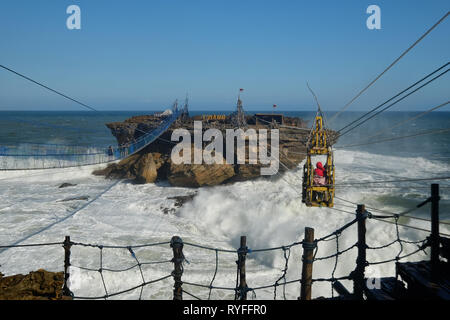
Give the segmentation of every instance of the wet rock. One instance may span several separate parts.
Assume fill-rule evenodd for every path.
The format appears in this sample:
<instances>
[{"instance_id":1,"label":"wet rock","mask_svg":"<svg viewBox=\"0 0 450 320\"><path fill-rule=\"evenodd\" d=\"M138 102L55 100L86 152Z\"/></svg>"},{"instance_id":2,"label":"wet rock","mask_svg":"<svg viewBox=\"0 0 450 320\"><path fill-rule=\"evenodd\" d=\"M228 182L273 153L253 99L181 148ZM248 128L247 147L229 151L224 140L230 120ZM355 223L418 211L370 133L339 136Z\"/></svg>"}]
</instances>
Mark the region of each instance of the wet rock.
<instances>
[{"instance_id":1,"label":"wet rock","mask_svg":"<svg viewBox=\"0 0 450 320\"><path fill-rule=\"evenodd\" d=\"M65 183L62 183L59 187L59 188L63 188L75 186L78 184Z\"/></svg>"},{"instance_id":2,"label":"wet rock","mask_svg":"<svg viewBox=\"0 0 450 320\"><path fill-rule=\"evenodd\" d=\"M80 200L86 201L89 200L89 196L78 196L80 197L75 197L67 198L62 200L56 201L59 202L64 202Z\"/></svg>"},{"instance_id":3,"label":"wet rock","mask_svg":"<svg viewBox=\"0 0 450 320\"><path fill-rule=\"evenodd\" d=\"M148 153L142 152L133 155L119 162L119 163L110 165L104 169L94 171L93 175L103 175L108 178L119 179L130 179L137 183L150 183L155 182L158 176L158 170L165 162L165 161L160 153Z\"/></svg>"},{"instance_id":4,"label":"wet rock","mask_svg":"<svg viewBox=\"0 0 450 320\"><path fill-rule=\"evenodd\" d=\"M138 153L127 158L102 170L93 171L93 174L118 179L130 179L137 183L150 183L160 180L168 180L173 186L188 187L196 187L209 186L253 179L261 177L261 167L269 167L260 163L254 164L247 163L243 164L184 164L176 165L171 162L171 153L174 143L170 142L172 133L175 129L182 128L189 131L192 137L194 133L194 120L203 120L200 115L175 122L162 134L161 139L156 140ZM279 165L278 172L295 168L306 156L306 144L309 134L309 130L297 130L298 126L304 128L308 126L302 119L295 117L284 117L285 126L279 127L275 125L275 128L279 130L279 145L280 155L279 159L284 165ZM107 126L120 144L125 144L136 140L144 134L156 128L161 122L163 117L155 115L133 117L122 122L108 123ZM226 130L234 128L227 117L226 122L211 121L203 122L203 131L213 127L221 131L225 142ZM256 123L254 116L247 117L248 129L268 129L268 141L270 145L270 129L274 128L272 124L267 125ZM336 139L329 130L330 139L333 143ZM246 156L248 159L248 143L246 143ZM257 146L257 155L261 151ZM223 158L227 157L224 152ZM268 149L272 151L269 144Z\"/></svg>"},{"instance_id":5,"label":"wet rock","mask_svg":"<svg viewBox=\"0 0 450 320\"><path fill-rule=\"evenodd\" d=\"M160 207L160 208L164 214L171 214L175 213L176 209L174 208Z\"/></svg>"},{"instance_id":6,"label":"wet rock","mask_svg":"<svg viewBox=\"0 0 450 320\"><path fill-rule=\"evenodd\" d=\"M158 176L157 170L161 167L163 163L161 160L161 154L156 154L148 153L141 156L135 165L135 169L136 175L135 181L138 183L151 183L155 182Z\"/></svg>"},{"instance_id":7,"label":"wet rock","mask_svg":"<svg viewBox=\"0 0 450 320\"><path fill-rule=\"evenodd\" d=\"M192 187L213 186L218 185L229 179L235 175L234 167L230 164L226 164L224 159L221 155L222 164L213 163L215 164L176 164L171 161L169 172L167 177L169 182L174 186ZM192 158L191 162L193 162L194 153L195 151L193 145L191 151Z\"/></svg>"},{"instance_id":8,"label":"wet rock","mask_svg":"<svg viewBox=\"0 0 450 320\"><path fill-rule=\"evenodd\" d=\"M26 275L21 274L5 277L1 274L0 279L0 300L48 300L71 299L68 297L62 297L62 291L64 276L63 272L49 272L43 269L39 269Z\"/></svg>"},{"instance_id":9,"label":"wet rock","mask_svg":"<svg viewBox=\"0 0 450 320\"><path fill-rule=\"evenodd\" d=\"M175 200L174 207L170 208L164 207L160 207L160 208L164 214L171 214L175 213L177 208L181 208L185 203L192 201L192 200L197 194L197 192L195 192L188 195L182 196L180 196L168 197L167 199L171 200Z\"/></svg>"},{"instance_id":10,"label":"wet rock","mask_svg":"<svg viewBox=\"0 0 450 320\"><path fill-rule=\"evenodd\" d=\"M168 197L167 199L175 200L175 207L181 208L185 203L192 201L193 199L197 194L198 193L193 193L185 196L180 196Z\"/></svg>"}]
</instances>

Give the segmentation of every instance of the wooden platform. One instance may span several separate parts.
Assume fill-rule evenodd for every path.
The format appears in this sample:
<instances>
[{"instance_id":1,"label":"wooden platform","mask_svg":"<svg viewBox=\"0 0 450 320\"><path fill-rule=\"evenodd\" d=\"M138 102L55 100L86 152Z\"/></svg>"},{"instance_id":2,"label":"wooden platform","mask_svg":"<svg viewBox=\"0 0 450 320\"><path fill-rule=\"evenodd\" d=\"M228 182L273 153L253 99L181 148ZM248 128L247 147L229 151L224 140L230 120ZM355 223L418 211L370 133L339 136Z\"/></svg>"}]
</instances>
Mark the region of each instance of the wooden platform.
<instances>
[{"instance_id":1,"label":"wooden platform","mask_svg":"<svg viewBox=\"0 0 450 320\"><path fill-rule=\"evenodd\" d=\"M408 294L405 287L403 282L398 280L394 277L389 277L383 278L378 279L380 282L380 288L376 289L366 289L365 294L368 300L402 300L408 298Z\"/></svg>"},{"instance_id":2,"label":"wooden platform","mask_svg":"<svg viewBox=\"0 0 450 320\"><path fill-rule=\"evenodd\" d=\"M434 282L431 281L431 266L429 261L422 261L418 262L413 262L397 263L397 271L402 280L407 283L408 293L408 297L414 299L414 298L425 299L439 299L450 300L450 276L448 263L441 262L439 266L438 279Z\"/></svg>"}]
</instances>

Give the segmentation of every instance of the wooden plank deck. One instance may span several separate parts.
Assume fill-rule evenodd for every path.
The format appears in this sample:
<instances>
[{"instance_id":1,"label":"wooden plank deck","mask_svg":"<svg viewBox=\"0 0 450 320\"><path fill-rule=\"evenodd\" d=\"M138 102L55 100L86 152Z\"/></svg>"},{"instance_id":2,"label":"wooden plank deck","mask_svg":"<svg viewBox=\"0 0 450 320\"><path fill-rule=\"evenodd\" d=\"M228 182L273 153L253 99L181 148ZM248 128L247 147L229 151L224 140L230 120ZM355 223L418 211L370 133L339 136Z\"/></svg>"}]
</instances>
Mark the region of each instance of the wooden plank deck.
<instances>
[{"instance_id":1,"label":"wooden plank deck","mask_svg":"<svg viewBox=\"0 0 450 320\"><path fill-rule=\"evenodd\" d=\"M366 289L365 294L368 300L400 300L408 298L408 294L404 285L402 281L398 281L395 277L389 277L385 278L379 278L380 284L380 288L376 289Z\"/></svg>"},{"instance_id":2,"label":"wooden plank deck","mask_svg":"<svg viewBox=\"0 0 450 320\"><path fill-rule=\"evenodd\" d=\"M441 299L450 300L450 273L448 272L448 263L441 262L439 266L439 271L437 281L433 282L431 280L431 265L429 261L422 261L418 262L406 262L397 264L397 271L399 275L407 284L408 294L411 298L428 299Z\"/></svg>"}]
</instances>

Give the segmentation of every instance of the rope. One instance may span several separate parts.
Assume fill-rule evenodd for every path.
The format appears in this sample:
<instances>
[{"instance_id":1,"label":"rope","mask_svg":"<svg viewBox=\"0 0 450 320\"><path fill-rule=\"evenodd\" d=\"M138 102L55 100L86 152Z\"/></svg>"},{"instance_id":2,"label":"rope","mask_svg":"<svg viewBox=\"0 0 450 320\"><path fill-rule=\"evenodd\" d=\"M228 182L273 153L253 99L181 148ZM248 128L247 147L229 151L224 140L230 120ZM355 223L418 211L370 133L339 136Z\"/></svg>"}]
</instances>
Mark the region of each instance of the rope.
<instances>
[{"instance_id":1,"label":"rope","mask_svg":"<svg viewBox=\"0 0 450 320\"><path fill-rule=\"evenodd\" d=\"M391 215L391 217L398 216L402 216L410 219L423 221L430 222L432 221L429 219L413 216L407 215L405 214L410 213L414 211L423 206L423 204L427 203L429 201L427 200L423 202L410 209L404 211L400 213L393 213L388 211L377 209L368 206L364 206L369 210L383 213ZM339 197L335 196L335 200L336 199L356 205L358 205L359 204ZM439 224L446 225L450 225L450 222L446 221L439 221ZM380 216L376 216L372 215L374 217L378 217Z\"/></svg>"},{"instance_id":2,"label":"rope","mask_svg":"<svg viewBox=\"0 0 450 320\"><path fill-rule=\"evenodd\" d=\"M401 59L413 48L424 38L437 26L444 20L446 19L449 14L449 12L447 12L443 17L430 28L417 40L406 50L396 59L381 73L365 87L353 98L337 113L330 119L330 123L349 107L357 98L377 81L385 73L390 69Z\"/></svg>"},{"instance_id":3,"label":"rope","mask_svg":"<svg viewBox=\"0 0 450 320\"><path fill-rule=\"evenodd\" d=\"M407 182L427 181L442 180L449 180L450 176L446 176L442 177L438 177L420 178L405 179L393 180L386 180L366 181L362 182L356 181L352 181L340 184L335 184L335 186L347 186L360 185L371 184L386 183Z\"/></svg>"},{"instance_id":4,"label":"rope","mask_svg":"<svg viewBox=\"0 0 450 320\"><path fill-rule=\"evenodd\" d=\"M340 251L339 252L339 247L338 240L339 236L337 236L331 240L337 240L337 249L336 253L331 255L317 258L313 258L315 259L312 261L317 261L331 259L329 258L337 257L342 254L347 252L356 247L357 247L357 243L356 243L344 250Z\"/></svg>"},{"instance_id":5,"label":"rope","mask_svg":"<svg viewBox=\"0 0 450 320\"><path fill-rule=\"evenodd\" d=\"M8 246L3 246L3 249L0 245L1 251L0 249L0 254L13 247L17 247L19 243L20 243L40 233L49 229L55 225L64 221L73 216L77 213L84 209L98 199L107 192L120 182L120 180L117 181L110 185L100 193L96 195L93 199L84 204L79 208L73 211L64 217L50 224L45 227L38 230L32 233Z\"/></svg>"},{"instance_id":6,"label":"rope","mask_svg":"<svg viewBox=\"0 0 450 320\"><path fill-rule=\"evenodd\" d=\"M398 256L398 254L395 258L381 261L373 262L367 262L367 265L376 265L388 263L401 260L417 253L424 250L426 246L424 243L422 246L421 246L416 250L408 254L402 255L404 256Z\"/></svg>"},{"instance_id":7,"label":"rope","mask_svg":"<svg viewBox=\"0 0 450 320\"><path fill-rule=\"evenodd\" d=\"M409 225L397 223L400 226L412 229L429 233L432 231L422 228L417 227ZM391 224L395 224L394 222L388 221L382 219L376 218L372 218L372 219L383 222ZM438 233L443 236L450 237L450 234L445 233L441 232Z\"/></svg>"},{"instance_id":8,"label":"rope","mask_svg":"<svg viewBox=\"0 0 450 320\"><path fill-rule=\"evenodd\" d=\"M429 113L430 113L438 109L447 105L450 101L446 101L448 102L443 103L424 112L419 114L419 115L409 118L406 120L398 122L392 126L379 131L375 134L365 138L368 141L391 130L405 124L406 123L413 121L422 117Z\"/></svg>"},{"instance_id":9,"label":"rope","mask_svg":"<svg viewBox=\"0 0 450 320\"><path fill-rule=\"evenodd\" d=\"M282 274L278 280L276 280L274 288L274 300L276 300L277 288L278 285L280 280L284 280L283 293L284 300L286 300L286 294L285 290L286 280L286 276L288 268L288 264L290 256L290 248L284 247L283 248L283 253L285 261L285 265L283 271L282 269Z\"/></svg>"},{"instance_id":10,"label":"rope","mask_svg":"<svg viewBox=\"0 0 450 320\"><path fill-rule=\"evenodd\" d=\"M149 247L154 246L165 245L170 244L170 241L166 241L162 242L152 243L147 244L137 245L128 246L112 245L106 245L90 244L78 242L71 242L71 244L76 246L76 245L80 246L98 248L118 249L138 248Z\"/></svg>"},{"instance_id":11,"label":"rope","mask_svg":"<svg viewBox=\"0 0 450 320\"><path fill-rule=\"evenodd\" d=\"M104 299L131 291L140 288L140 294L139 299L141 299L144 286L172 277L172 274L161 278L150 281L145 281L141 266L145 264L151 264L173 262L173 260L156 261L144 263L141 263L132 249L134 247L139 247L152 246L171 243L167 242L154 243L147 245L125 246L107 246L77 243L71 242L71 245L78 245L86 247L94 247L99 249L100 255L99 259L100 263L99 269L93 269L84 267L72 266L80 269L99 272L105 295L97 297L84 297L74 296L75 299ZM221 249L214 249L215 253L215 270L209 285L196 283L182 282L186 285L196 286L209 289L208 301L211 297L211 293L212 289L234 291L236 297L242 297L243 293L252 292L254 297L256 297L255 290L274 288L274 299L276 300L278 286L283 285L283 296L286 301L286 285L293 283L301 283L301 279L287 281L286 279L291 251L292 246L302 243L305 249L309 243L295 242L292 245L279 247L254 250L245 248L244 253L260 252L278 249L282 249L285 261L281 276L272 284L249 288L238 288L238 276L235 288L215 286L213 284L217 274L218 268L218 254ZM334 266L330 278L320 278L312 279L312 282L330 282L332 283L339 280L352 280L351 276L335 277L335 273L339 262L339 256L358 246L358 242L344 250L339 249L339 238L341 233L360 219L371 217L370 212L363 217L353 220L326 236L315 240L311 245L311 249L316 249L312 261L318 261L335 258ZM138 266L139 268L142 280L142 284L119 292L110 293L107 288L103 273L103 271L108 271L119 272L129 270ZM368 249L383 249L397 242L400 244L400 250L395 258L382 261L367 263L367 265L373 265L386 263L403 259L425 249L427 245L427 239L419 241L409 241L401 239L398 227L398 215L395 222L396 226L397 238L395 241L379 247L373 247L367 246ZM137 263L130 267L118 270L104 268L103 261L103 250L106 248L118 248L127 249ZM329 241L336 240L336 253L328 256L320 257L316 258L317 248L317 243L321 241ZM408 243L415 244L422 243L417 250L408 254L401 255L403 248L402 243ZM57 243L32 244L20 246L59 245L64 243ZM201 300L199 297L183 289L183 292L196 299ZM192 245L207 250L211 250L211 248L197 245ZM242 250L235 250L234 253L242 253ZM334 297L334 290L332 286L331 293ZM239 274L239 266L236 273Z\"/></svg>"},{"instance_id":12,"label":"rope","mask_svg":"<svg viewBox=\"0 0 450 320\"><path fill-rule=\"evenodd\" d=\"M66 95L47 86L30 78L11 69L3 65L0 65L0 67L21 77L38 85L44 88L61 96L78 104L92 111L99 112L99 111L92 107L72 98Z\"/></svg>"},{"instance_id":13,"label":"rope","mask_svg":"<svg viewBox=\"0 0 450 320\"><path fill-rule=\"evenodd\" d=\"M78 268L82 270L98 272L100 276L105 295L101 297L76 297L74 298L87 299L105 299L105 300L109 297L124 293L140 288L139 300L142 300L143 289L145 285L152 283L165 279L166 277L159 279L151 281L146 281L143 273L142 266L145 265L167 263L174 262L171 260L167 260L146 262L142 263L140 262L132 248L141 247L145 247L163 244L163 243L155 243L148 245L126 246L108 246L87 244L77 243L71 242L71 245L78 245L86 247L93 247L99 249L99 255L100 265L98 269L84 267L71 265L71 267ZM142 281L141 285L116 293L112 294L108 292L105 280L103 275L104 271L117 272L122 272L130 270L138 266ZM127 249L131 256L136 262L136 264L130 267L122 269L111 269L103 267L103 251L105 248L110 249L120 248L121 249ZM164 244L167 244L171 242L166 242Z\"/></svg>"},{"instance_id":14,"label":"rope","mask_svg":"<svg viewBox=\"0 0 450 320\"><path fill-rule=\"evenodd\" d=\"M141 275L142 281L143 283L147 282L145 280L141 266L141 264L137 258L134 252L131 247L128 247L128 249L130 253L136 261L139 268L140 273ZM140 296L139 295L139 300L141 300L143 291L143 287L141 287Z\"/></svg>"},{"instance_id":15,"label":"rope","mask_svg":"<svg viewBox=\"0 0 450 320\"><path fill-rule=\"evenodd\" d=\"M339 146L340 150L342 148L347 148L359 146L363 146L380 143L403 139L413 137L432 134L442 133L450 131L450 128L442 128L444 129L432 130L426 131L410 135L403 136L390 138L374 141L365 143L353 144L341 146Z\"/></svg>"},{"instance_id":16,"label":"rope","mask_svg":"<svg viewBox=\"0 0 450 320\"><path fill-rule=\"evenodd\" d=\"M190 293L183 289L182 288L182 292L183 292L194 298L198 300L202 300L202 299Z\"/></svg>"},{"instance_id":17,"label":"rope","mask_svg":"<svg viewBox=\"0 0 450 320\"><path fill-rule=\"evenodd\" d=\"M108 293L104 279L102 270L103 264L103 247L100 247L100 267L98 271L100 274L102 282L105 292L105 297L104 299L106 300L108 296Z\"/></svg>"},{"instance_id":18,"label":"rope","mask_svg":"<svg viewBox=\"0 0 450 320\"><path fill-rule=\"evenodd\" d=\"M12 248L29 247L47 246L49 246L60 245L64 243L62 242L55 242L51 243L39 243L31 244L13 245L0 245L0 248Z\"/></svg>"},{"instance_id":19,"label":"rope","mask_svg":"<svg viewBox=\"0 0 450 320\"><path fill-rule=\"evenodd\" d=\"M331 276L331 278L336 278L334 277L335 273L336 269L337 269L339 254L336 254L335 257L335 262L333 270ZM339 253L339 234L337 234L335 238L336 240L336 252ZM332 298L334 298L334 293L333 282L330 282Z\"/></svg>"},{"instance_id":20,"label":"rope","mask_svg":"<svg viewBox=\"0 0 450 320\"><path fill-rule=\"evenodd\" d=\"M139 288L146 286L150 284L158 282L166 279L172 277L172 275L168 275L151 281L146 282L134 287L121 291L103 296L97 297L89 297L75 296L72 298L76 299L91 300L104 299L132 291Z\"/></svg>"},{"instance_id":21,"label":"rope","mask_svg":"<svg viewBox=\"0 0 450 320\"><path fill-rule=\"evenodd\" d=\"M215 269L214 274L210 283L210 288L208 298L208 300L210 300L213 286L213 283L216 277L218 269L218 250L215 250Z\"/></svg>"},{"instance_id":22,"label":"rope","mask_svg":"<svg viewBox=\"0 0 450 320\"><path fill-rule=\"evenodd\" d=\"M372 113L391 101L409 90L414 87L418 84L431 76L442 69L446 67L449 63L448 62L408 87L376 107L367 112L355 120L346 125L342 128L338 130L338 134L339 133L353 124L359 121ZM379 114L390 108L399 102L422 88L435 80L450 70L448 68L447 70L414 90L386 107L358 124L354 127L349 129L343 133L339 135L340 137L346 133L354 129L363 123L366 122L374 117Z\"/></svg>"},{"instance_id":23,"label":"rope","mask_svg":"<svg viewBox=\"0 0 450 320\"><path fill-rule=\"evenodd\" d=\"M103 271L105 271L117 273L128 271L139 266L139 264L136 264L129 267L122 269L118 269L102 268ZM170 263L173 261L169 260L161 260L163 261L158 261L142 262L140 263L141 267L143 265L150 265L157 264ZM97 269L89 268L80 266L72 265L70 266L72 267L87 271L96 272L99 270Z\"/></svg>"}]
</instances>

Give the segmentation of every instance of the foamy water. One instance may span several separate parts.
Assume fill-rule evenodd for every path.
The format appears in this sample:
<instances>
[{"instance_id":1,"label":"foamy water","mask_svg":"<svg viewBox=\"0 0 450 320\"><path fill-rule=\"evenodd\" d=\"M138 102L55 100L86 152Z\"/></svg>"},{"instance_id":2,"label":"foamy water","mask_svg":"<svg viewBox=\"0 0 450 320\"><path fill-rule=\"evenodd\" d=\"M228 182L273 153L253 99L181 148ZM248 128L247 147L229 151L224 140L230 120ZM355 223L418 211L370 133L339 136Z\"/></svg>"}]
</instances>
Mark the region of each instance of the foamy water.
<instances>
[{"instance_id":1,"label":"foamy water","mask_svg":"<svg viewBox=\"0 0 450 320\"><path fill-rule=\"evenodd\" d=\"M285 245L302 240L305 226L314 228L316 239L328 234L355 218L350 214L326 208L308 208L301 201L301 184L302 162L297 169L284 174L282 178L241 182L229 185L198 189L197 197L173 213L165 214L163 208L175 208L174 201L167 197L192 194L196 189L170 187L165 183L135 185L125 181L114 181L91 175L91 171L101 166L36 171L0 172L0 222L3 231L0 235L0 244L62 242L67 234L75 242L109 245L136 245L166 241L176 234L187 242L225 249L238 248L240 235L246 235L249 248L255 249ZM400 177L423 178L449 174L449 164L417 157L404 158L341 150L335 151L336 183L360 181L394 180ZM337 187L336 196L382 210L398 212L411 208L429 196L429 182L405 184L414 188L398 189L398 183L368 186ZM52 271L63 271L64 251L60 246L4 249L0 254L0 271L6 275L25 273L42 268ZM282 250L265 253L249 253L247 263L247 281L250 288L272 284L281 276L285 261ZM189 263L185 263L183 281L209 285L215 270L215 252L185 245L184 253ZM71 267L70 286L76 296L101 296L106 294L99 273L81 270ZM143 283L138 268L120 273L103 271L105 282L109 294ZM381 246L396 238L396 226L370 219L367 223L367 243L371 246ZM234 287L236 278L236 254L222 252L219 256L219 266L214 286ZM103 249L103 268L122 269L133 266L136 262L127 249ZM71 258L72 265L98 269L100 260L99 249L73 246ZM134 249L139 262L171 260L172 249L167 245ZM169 279L144 287L143 299L171 299L173 280ZM301 278L301 245L291 248L287 277L287 281ZM146 281L169 275L173 268L171 263L143 265L144 277ZM356 248L339 257L335 277L348 275L355 267ZM397 244L383 250L368 250L367 261L379 261L395 257L401 247ZM314 278L331 277L335 259L314 262ZM366 275L370 277L395 275L394 263L367 267ZM345 249L356 242L356 225L343 232L339 240L339 250ZM424 239L428 233L400 227L400 235L407 240L414 241ZM320 242L317 257L333 254L336 249L336 241ZM330 283L313 283L313 297L331 295ZM299 283L286 285L286 298L295 300L299 295ZM208 290L184 285L184 289L202 298L208 298ZM275 292L272 288L256 291L256 299L272 299ZM212 290L212 298L233 298L235 292ZM428 229L430 223L403 218L400 222ZM353 213L356 206L336 199L336 207ZM138 299L140 288L130 292L113 299ZM449 200L448 189L443 188L441 206L448 207ZM428 218L429 207L425 206L413 214ZM412 261L426 259L427 255L421 252L406 259ZM418 247L405 243L402 255L414 251ZM57 188L63 182L77 183L75 187ZM89 196L88 200L60 201L64 199ZM441 225L441 232L450 233L448 226ZM277 298L282 298L283 287L278 287ZM350 290L352 285L346 280L345 284ZM83 208L90 201L99 198Z\"/></svg>"}]
</instances>

